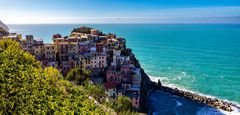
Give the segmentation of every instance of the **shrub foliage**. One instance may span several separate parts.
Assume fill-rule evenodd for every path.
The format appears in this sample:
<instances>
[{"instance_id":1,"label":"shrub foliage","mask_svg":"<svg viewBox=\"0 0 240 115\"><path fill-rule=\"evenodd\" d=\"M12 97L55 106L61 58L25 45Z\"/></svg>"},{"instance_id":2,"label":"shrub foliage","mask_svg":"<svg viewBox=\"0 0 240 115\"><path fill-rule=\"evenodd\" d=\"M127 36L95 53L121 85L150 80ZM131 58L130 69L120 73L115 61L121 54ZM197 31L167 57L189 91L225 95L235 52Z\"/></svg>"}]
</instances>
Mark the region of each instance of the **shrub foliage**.
<instances>
[{"instance_id":1,"label":"shrub foliage","mask_svg":"<svg viewBox=\"0 0 240 115\"><path fill-rule=\"evenodd\" d=\"M56 68L50 67L44 68L46 69L41 68L40 62L36 61L34 57L30 54L23 51L17 42L10 40L0 40L0 114L81 114L106 114L101 107L97 106L93 101L89 99L84 87L75 85L68 81L64 80L60 72Z\"/></svg>"}]
</instances>

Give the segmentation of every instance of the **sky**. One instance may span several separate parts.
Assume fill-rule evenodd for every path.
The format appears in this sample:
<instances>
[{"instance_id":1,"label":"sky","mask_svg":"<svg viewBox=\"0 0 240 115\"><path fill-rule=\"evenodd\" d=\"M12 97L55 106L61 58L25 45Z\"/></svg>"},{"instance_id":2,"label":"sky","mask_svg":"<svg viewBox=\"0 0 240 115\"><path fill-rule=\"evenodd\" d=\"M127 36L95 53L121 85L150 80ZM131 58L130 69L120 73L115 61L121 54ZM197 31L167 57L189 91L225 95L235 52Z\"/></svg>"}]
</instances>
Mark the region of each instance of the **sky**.
<instances>
[{"instance_id":1,"label":"sky","mask_svg":"<svg viewBox=\"0 0 240 115\"><path fill-rule=\"evenodd\" d=\"M0 18L4 23L11 24L49 24L88 23L240 23L240 0L0 0Z\"/></svg>"}]
</instances>

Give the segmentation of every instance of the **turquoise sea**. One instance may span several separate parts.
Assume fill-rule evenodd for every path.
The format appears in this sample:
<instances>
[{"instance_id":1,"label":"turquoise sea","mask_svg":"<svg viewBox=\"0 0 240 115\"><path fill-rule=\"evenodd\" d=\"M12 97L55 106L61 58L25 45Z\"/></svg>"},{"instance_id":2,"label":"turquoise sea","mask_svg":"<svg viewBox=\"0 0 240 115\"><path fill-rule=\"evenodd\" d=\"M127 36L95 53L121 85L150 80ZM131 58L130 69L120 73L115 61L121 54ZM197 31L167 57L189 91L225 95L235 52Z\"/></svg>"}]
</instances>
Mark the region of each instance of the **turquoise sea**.
<instances>
[{"instance_id":1,"label":"turquoise sea","mask_svg":"<svg viewBox=\"0 0 240 115\"><path fill-rule=\"evenodd\" d=\"M127 40L127 47L132 48L136 56L139 60L146 73L154 78L160 78L163 84L174 86L193 91L206 95L208 95L240 103L240 25L229 24L86 24L84 25L99 29L106 33L115 33L119 36L125 37ZM24 34L32 34L37 37L41 38L46 42L52 42L51 38L52 34L59 33L63 35L68 35L72 29L83 25L85 24L76 24L68 25L70 24L54 25L49 24L47 25L8 25L11 32L15 32Z\"/></svg>"}]
</instances>

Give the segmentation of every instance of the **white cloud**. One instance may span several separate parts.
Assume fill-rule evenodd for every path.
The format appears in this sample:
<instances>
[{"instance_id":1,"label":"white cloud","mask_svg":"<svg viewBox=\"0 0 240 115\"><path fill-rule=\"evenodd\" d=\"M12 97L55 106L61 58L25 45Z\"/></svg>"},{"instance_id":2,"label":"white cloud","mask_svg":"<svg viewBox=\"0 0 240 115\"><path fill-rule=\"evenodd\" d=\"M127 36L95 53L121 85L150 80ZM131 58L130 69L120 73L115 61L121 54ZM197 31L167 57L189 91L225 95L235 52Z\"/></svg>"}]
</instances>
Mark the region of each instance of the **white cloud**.
<instances>
[{"instance_id":1,"label":"white cloud","mask_svg":"<svg viewBox=\"0 0 240 115\"><path fill-rule=\"evenodd\" d=\"M240 16L240 7L210 7L206 8L189 8L169 9L165 9L148 11L130 12L127 14L121 14L115 13L119 16L112 16L102 14L102 16L93 16L95 15L84 16L75 11L70 13L66 12L54 12L48 11L50 12L40 11L16 11L12 10L6 11L0 11L0 19L6 23L11 24L11 23L18 24L29 24L36 23L40 24L45 23L191 23L204 22L211 23L211 22L215 23L219 22L223 23L225 22L234 23L238 21L240 22L239 18L232 18L235 17ZM229 20L228 17L232 17Z\"/></svg>"}]
</instances>

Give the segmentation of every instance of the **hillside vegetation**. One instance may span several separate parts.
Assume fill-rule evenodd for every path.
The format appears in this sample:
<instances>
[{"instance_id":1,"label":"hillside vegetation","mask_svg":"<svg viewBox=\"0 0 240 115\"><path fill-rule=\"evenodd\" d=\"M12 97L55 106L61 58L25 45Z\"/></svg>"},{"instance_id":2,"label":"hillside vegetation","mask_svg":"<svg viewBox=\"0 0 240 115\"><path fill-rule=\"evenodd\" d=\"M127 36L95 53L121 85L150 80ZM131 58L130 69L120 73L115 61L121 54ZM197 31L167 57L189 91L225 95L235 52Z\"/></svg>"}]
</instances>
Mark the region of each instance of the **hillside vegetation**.
<instances>
[{"instance_id":1,"label":"hillside vegetation","mask_svg":"<svg viewBox=\"0 0 240 115\"><path fill-rule=\"evenodd\" d=\"M43 69L38 61L30 54L22 50L17 42L10 40L0 40L0 114L108 114L99 106L95 104L93 100L90 100L87 92L83 86L78 86L64 79L60 73L56 68L50 67Z\"/></svg>"}]
</instances>

